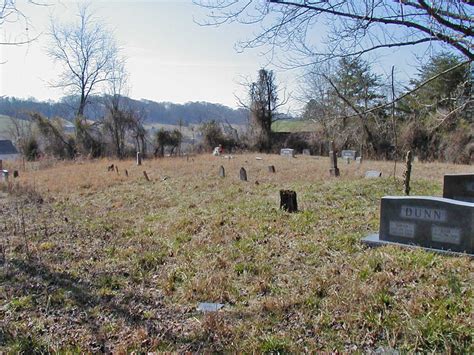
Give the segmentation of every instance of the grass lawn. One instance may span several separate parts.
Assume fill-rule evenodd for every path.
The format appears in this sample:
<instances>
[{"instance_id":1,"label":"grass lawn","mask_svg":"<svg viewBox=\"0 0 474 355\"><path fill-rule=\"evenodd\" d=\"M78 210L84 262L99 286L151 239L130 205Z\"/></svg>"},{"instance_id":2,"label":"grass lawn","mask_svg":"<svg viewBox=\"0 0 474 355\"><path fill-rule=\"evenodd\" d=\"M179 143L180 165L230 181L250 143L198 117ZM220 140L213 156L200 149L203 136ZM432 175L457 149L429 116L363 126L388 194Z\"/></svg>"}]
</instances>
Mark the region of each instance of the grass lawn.
<instances>
[{"instance_id":1,"label":"grass lawn","mask_svg":"<svg viewBox=\"0 0 474 355\"><path fill-rule=\"evenodd\" d=\"M315 130L315 125L312 121L304 120L280 120L282 121L277 121L272 124L272 131L275 132L310 132Z\"/></svg>"},{"instance_id":2,"label":"grass lawn","mask_svg":"<svg viewBox=\"0 0 474 355\"><path fill-rule=\"evenodd\" d=\"M379 202L383 195L402 195L402 165L397 166L397 179L389 176L393 173L393 163L364 161L361 166L341 164L341 178L329 178L328 157L299 156L293 159L272 155L246 154L229 160L210 156L148 160L139 168L131 161L102 160L59 163L42 162L29 165L16 181L11 194L0 193L0 352L66 351L75 353L105 351L121 352L176 351L312 352L317 351L364 352L390 348L401 351L473 353L474 261L466 257L449 257L417 250L408 250L391 247L368 249L359 240L379 227ZM412 194L441 196L443 173L472 171L472 166L414 163ZM280 189L292 189L298 193L299 213L289 214L278 209ZM226 305L219 312L204 314L195 311L199 302L218 302ZM382 179L364 179L365 171L375 169L384 172ZM247 169L249 182L240 182L237 174L241 166ZM219 165L226 168L226 178L218 178ZM105 169L112 163L118 166L119 174ZM275 165L276 174L268 173L267 165ZM144 169L149 174L150 183L143 178Z\"/></svg>"}]
</instances>

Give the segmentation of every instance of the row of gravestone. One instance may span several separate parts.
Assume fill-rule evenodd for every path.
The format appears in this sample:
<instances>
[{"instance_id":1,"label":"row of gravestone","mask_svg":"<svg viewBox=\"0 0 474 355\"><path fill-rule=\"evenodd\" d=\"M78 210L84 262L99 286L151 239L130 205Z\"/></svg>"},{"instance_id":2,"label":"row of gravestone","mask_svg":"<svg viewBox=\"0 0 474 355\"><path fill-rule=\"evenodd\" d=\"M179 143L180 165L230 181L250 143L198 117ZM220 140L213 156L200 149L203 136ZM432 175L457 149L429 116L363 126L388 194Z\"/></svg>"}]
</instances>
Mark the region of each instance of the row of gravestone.
<instances>
[{"instance_id":1,"label":"row of gravestone","mask_svg":"<svg viewBox=\"0 0 474 355\"><path fill-rule=\"evenodd\" d=\"M345 159L349 162L350 160L354 160L360 163L362 162L362 158L361 157L357 157L357 151L353 150L342 150L341 153L341 158ZM280 150L280 155L282 156L295 157L296 152L294 149L288 148L284 148ZM311 153L309 149L303 149L302 151L303 155L311 155Z\"/></svg>"},{"instance_id":2,"label":"row of gravestone","mask_svg":"<svg viewBox=\"0 0 474 355\"><path fill-rule=\"evenodd\" d=\"M465 253L473 257L474 253L474 174L450 174L444 176L443 197L419 196L404 197L400 196L386 196L381 199L380 222L379 233L370 235L362 240L367 244L373 246L387 245L418 246L434 251L452 253Z\"/></svg>"}]
</instances>

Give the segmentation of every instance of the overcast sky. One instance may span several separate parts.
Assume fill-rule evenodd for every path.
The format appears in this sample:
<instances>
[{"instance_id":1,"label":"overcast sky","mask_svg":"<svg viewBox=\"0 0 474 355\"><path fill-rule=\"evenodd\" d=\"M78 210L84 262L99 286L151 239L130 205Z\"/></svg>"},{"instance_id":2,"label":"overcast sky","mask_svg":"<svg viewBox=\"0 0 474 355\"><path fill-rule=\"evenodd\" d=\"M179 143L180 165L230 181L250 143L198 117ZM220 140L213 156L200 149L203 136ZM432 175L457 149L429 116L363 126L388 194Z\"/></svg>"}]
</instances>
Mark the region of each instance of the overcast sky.
<instances>
[{"instance_id":1,"label":"overcast sky","mask_svg":"<svg viewBox=\"0 0 474 355\"><path fill-rule=\"evenodd\" d=\"M205 20L205 11L188 0L163 0L135 1L129 0L115 1L97 0L90 2L96 13L113 32L127 59L127 69L130 74L131 91L129 96L134 98L181 103L192 101L205 101L225 104L231 107L238 106L234 95L243 96L243 89L239 84L243 77L255 77L259 68L265 66L276 71L278 81L296 94L301 72L297 70L284 71L268 65L268 60L260 54L263 49L254 49L239 53L234 49L235 42L250 37L258 30L258 26L228 25L217 27L200 27L194 20ZM64 22L72 21L77 10L77 2L69 1L42 0L52 6L40 6L28 5L26 0L19 0L19 7L29 19L28 32L32 38L39 34L39 38L26 46L0 46L0 95L12 96L24 98L33 97L42 100L56 100L64 94L47 84L57 78L60 68L55 66L44 50L48 44L47 32L52 17ZM17 24L2 27L0 37L15 40L25 29ZM402 77L413 72L403 55L396 59L397 69ZM392 58L384 58L385 66L374 65L379 73L387 72ZM291 109L295 109L299 104L293 101Z\"/></svg>"}]
</instances>

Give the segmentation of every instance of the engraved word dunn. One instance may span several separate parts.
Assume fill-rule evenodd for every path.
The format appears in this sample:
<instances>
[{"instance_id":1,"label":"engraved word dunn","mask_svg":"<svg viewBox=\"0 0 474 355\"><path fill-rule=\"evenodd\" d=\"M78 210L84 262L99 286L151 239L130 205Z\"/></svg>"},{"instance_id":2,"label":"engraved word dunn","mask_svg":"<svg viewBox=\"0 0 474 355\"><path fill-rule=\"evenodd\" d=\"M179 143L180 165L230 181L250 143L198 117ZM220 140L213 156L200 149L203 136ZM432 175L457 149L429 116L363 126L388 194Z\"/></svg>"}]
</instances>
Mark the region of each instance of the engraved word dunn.
<instances>
[{"instance_id":1,"label":"engraved word dunn","mask_svg":"<svg viewBox=\"0 0 474 355\"><path fill-rule=\"evenodd\" d=\"M432 209L424 207L408 206L402 206L401 211L401 217L404 218L421 220L441 222L445 222L447 218L447 214L446 210Z\"/></svg>"}]
</instances>

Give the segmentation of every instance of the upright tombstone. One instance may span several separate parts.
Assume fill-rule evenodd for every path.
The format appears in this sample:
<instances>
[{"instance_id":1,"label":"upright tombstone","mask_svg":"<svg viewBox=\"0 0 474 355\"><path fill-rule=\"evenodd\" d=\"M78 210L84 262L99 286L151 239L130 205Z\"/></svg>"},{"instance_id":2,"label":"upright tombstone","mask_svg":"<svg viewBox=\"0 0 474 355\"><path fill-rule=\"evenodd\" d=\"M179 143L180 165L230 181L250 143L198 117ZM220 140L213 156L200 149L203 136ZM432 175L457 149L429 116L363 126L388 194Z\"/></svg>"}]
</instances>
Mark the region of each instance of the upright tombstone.
<instances>
[{"instance_id":1,"label":"upright tombstone","mask_svg":"<svg viewBox=\"0 0 474 355\"><path fill-rule=\"evenodd\" d=\"M219 176L222 178L226 177L225 176L225 170L223 166L221 165L219 169Z\"/></svg>"},{"instance_id":2,"label":"upright tombstone","mask_svg":"<svg viewBox=\"0 0 474 355\"><path fill-rule=\"evenodd\" d=\"M297 201L297 195L295 191L289 190L280 190L280 209L282 209L290 213L299 211L298 210Z\"/></svg>"},{"instance_id":3,"label":"upright tombstone","mask_svg":"<svg viewBox=\"0 0 474 355\"><path fill-rule=\"evenodd\" d=\"M331 149L329 153L331 167L330 168L330 175L333 176L338 177L340 174L339 170L337 166L337 154L335 150L335 146L333 141L331 141L330 145L330 149Z\"/></svg>"},{"instance_id":4,"label":"upright tombstone","mask_svg":"<svg viewBox=\"0 0 474 355\"><path fill-rule=\"evenodd\" d=\"M394 196L386 196L381 199L380 225L379 234L371 235L363 239L363 242L374 246L392 244L414 246L420 246L429 250L467 253L474 256L474 203L436 197L414 196L410 197Z\"/></svg>"},{"instance_id":5,"label":"upright tombstone","mask_svg":"<svg viewBox=\"0 0 474 355\"><path fill-rule=\"evenodd\" d=\"M273 165L269 165L271 166L268 166L268 171L271 173L275 173L275 167Z\"/></svg>"},{"instance_id":6,"label":"upright tombstone","mask_svg":"<svg viewBox=\"0 0 474 355\"><path fill-rule=\"evenodd\" d=\"M282 156L295 157L295 150L293 149L288 148L284 148L280 150L280 155Z\"/></svg>"},{"instance_id":7,"label":"upright tombstone","mask_svg":"<svg viewBox=\"0 0 474 355\"><path fill-rule=\"evenodd\" d=\"M446 198L469 202L474 202L474 174L448 174L444 176L443 191L443 197Z\"/></svg>"},{"instance_id":8,"label":"upright tombstone","mask_svg":"<svg viewBox=\"0 0 474 355\"><path fill-rule=\"evenodd\" d=\"M240 180L243 181L247 181L247 173L246 171L242 166L239 173Z\"/></svg>"},{"instance_id":9,"label":"upright tombstone","mask_svg":"<svg viewBox=\"0 0 474 355\"><path fill-rule=\"evenodd\" d=\"M303 155L309 155L307 156L311 155L311 153L310 149L303 149L302 152Z\"/></svg>"},{"instance_id":10,"label":"upright tombstone","mask_svg":"<svg viewBox=\"0 0 474 355\"><path fill-rule=\"evenodd\" d=\"M139 167L140 166L142 165L142 157L141 152L137 152L136 157L136 163Z\"/></svg>"},{"instance_id":11,"label":"upright tombstone","mask_svg":"<svg viewBox=\"0 0 474 355\"><path fill-rule=\"evenodd\" d=\"M18 178L19 177L19 173L18 170L14 170L13 173L13 178Z\"/></svg>"},{"instance_id":12,"label":"upright tombstone","mask_svg":"<svg viewBox=\"0 0 474 355\"><path fill-rule=\"evenodd\" d=\"M357 151L353 150L342 150L341 153L341 157L344 159L354 160L356 159Z\"/></svg>"},{"instance_id":13,"label":"upright tombstone","mask_svg":"<svg viewBox=\"0 0 474 355\"><path fill-rule=\"evenodd\" d=\"M356 157L356 163L361 164L362 162L362 157L360 156L358 157Z\"/></svg>"},{"instance_id":14,"label":"upright tombstone","mask_svg":"<svg viewBox=\"0 0 474 355\"><path fill-rule=\"evenodd\" d=\"M1 171L1 175L4 182L8 182L9 172L8 170L1 170L0 173Z\"/></svg>"}]
</instances>

